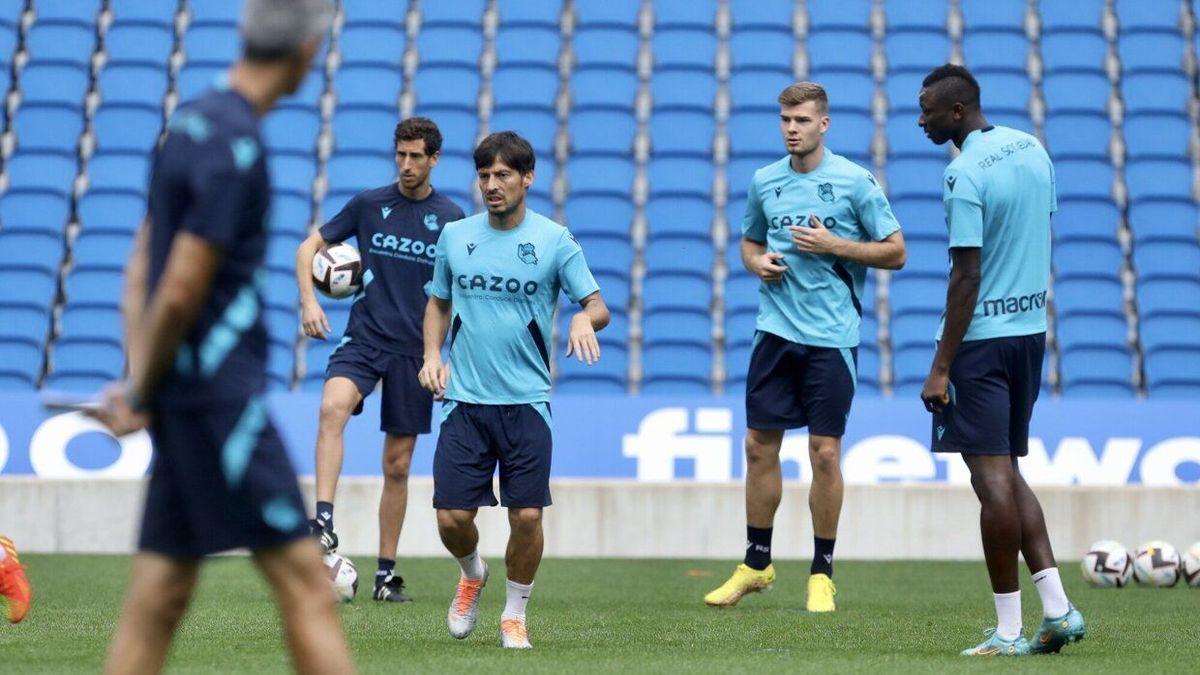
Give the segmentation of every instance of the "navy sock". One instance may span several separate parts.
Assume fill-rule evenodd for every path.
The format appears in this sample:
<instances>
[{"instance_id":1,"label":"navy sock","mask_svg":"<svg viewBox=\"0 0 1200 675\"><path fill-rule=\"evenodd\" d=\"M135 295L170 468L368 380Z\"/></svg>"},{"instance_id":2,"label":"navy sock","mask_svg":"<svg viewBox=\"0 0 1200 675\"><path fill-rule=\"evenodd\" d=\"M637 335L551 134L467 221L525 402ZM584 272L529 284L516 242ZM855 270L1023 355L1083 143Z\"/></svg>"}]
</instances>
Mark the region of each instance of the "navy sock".
<instances>
[{"instance_id":1,"label":"navy sock","mask_svg":"<svg viewBox=\"0 0 1200 675\"><path fill-rule=\"evenodd\" d=\"M394 574L395 560L389 559L377 558L377 569L375 581L376 586L380 586L387 580L388 576Z\"/></svg>"},{"instance_id":2,"label":"navy sock","mask_svg":"<svg viewBox=\"0 0 1200 675\"><path fill-rule=\"evenodd\" d=\"M325 529L333 530L333 518L334 506L332 502L317 501L316 510L316 519Z\"/></svg>"},{"instance_id":3,"label":"navy sock","mask_svg":"<svg viewBox=\"0 0 1200 675\"><path fill-rule=\"evenodd\" d=\"M832 578L833 571L832 564L835 539L826 539L818 537L814 537L814 555L810 571L811 574L824 574Z\"/></svg>"},{"instance_id":4,"label":"navy sock","mask_svg":"<svg viewBox=\"0 0 1200 675\"><path fill-rule=\"evenodd\" d=\"M771 540L773 528L757 528L747 525L747 543L744 564L753 569L761 571L771 564Z\"/></svg>"}]
</instances>

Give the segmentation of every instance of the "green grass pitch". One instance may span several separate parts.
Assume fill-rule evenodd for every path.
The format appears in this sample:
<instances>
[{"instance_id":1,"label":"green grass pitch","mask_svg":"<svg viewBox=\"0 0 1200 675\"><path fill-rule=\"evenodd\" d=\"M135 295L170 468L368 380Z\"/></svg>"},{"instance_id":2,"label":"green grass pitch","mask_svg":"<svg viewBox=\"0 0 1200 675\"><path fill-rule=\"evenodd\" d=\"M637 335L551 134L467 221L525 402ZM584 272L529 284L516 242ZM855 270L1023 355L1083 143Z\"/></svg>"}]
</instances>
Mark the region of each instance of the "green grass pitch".
<instances>
[{"instance_id":1,"label":"green grass pitch","mask_svg":"<svg viewBox=\"0 0 1200 675\"><path fill-rule=\"evenodd\" d=\"M648 672L903 671L1019 670L1188 672L1200 661L1200 590L1134 588L1103 590L1086 587L1074 562L1061 565L1070 595L1089 621L1088 638L1057 656L969 663L956 652L977 642L994 619L983 563L837 562L838 610L834 615L810 615L802 610L808 566L794 561L779 564L779 580L772 592L749 596L735 609L713 610L700 599L732 570L733 562L708 561L548 560L543 564L529 608L531 652L507 653L498 648L498 622L504 599L503 575L498 573L483 594L479 626L469 639L457 642L446 633L445 614L458 570L450 559L400 560L414 604L381 606L368 598L374 559L357 558L363 585L355 602L340 609L356 663L362 672ZM104 658L128 572L129 558L115 556L27 555L25 561L36 593L34 609L22 625L0 624L0 672L25 673L96 672ZM194 673L227 672L263 674L288 670L279 624L266 587L246 558L219 558L206 566L197 596L168 661L169 672ZM1027 576L1023 601L1027 634L1035 628L1041 606Z\"/></svg>"}]
</instances>

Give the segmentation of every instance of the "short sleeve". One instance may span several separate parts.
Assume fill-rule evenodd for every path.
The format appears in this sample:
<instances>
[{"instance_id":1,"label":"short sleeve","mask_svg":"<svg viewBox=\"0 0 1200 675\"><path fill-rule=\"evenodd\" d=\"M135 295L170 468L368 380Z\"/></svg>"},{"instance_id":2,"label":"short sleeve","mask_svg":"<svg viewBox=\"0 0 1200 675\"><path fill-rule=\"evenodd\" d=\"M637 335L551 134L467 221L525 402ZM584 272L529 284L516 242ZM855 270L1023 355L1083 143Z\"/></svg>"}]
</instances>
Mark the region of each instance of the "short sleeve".
<instances>
[{"instance_id":1,"label":"short sleeve","mask_svg":"<svg viewBox=\"0 0 1200 675\"><path fill-rule=\"evenodd\" d=\"M448 241L447 230L443 229L439 236L436 247L435 261L433 275L429 289L429 295L445 300L451 300L451 286L452 274L448 263L447 250Z\"/></svg>"},{"instance_id":2,"label":"short sleeve","mask_svg":"<svg viewBox=\"0 0 1200 675\"><path fill-rule=\"evenodd\" d=\"M1050 180L1049 193L1050 200L1049 207L1050 214L1057 212L1058 208L1056 185L1056 176L1053 164L1048 162Z\"/></svg>"},{"instance_id":3,"label":"short sleeve","mask_svg":"<svg viewBox=\"0 0 1200 675\"><path fill-rule=\"evenodd\" d=\"M742 237L760 243L765 243L767 239L767 223L758 192L757 182L756 178L752 178L748 192L742 227Z\"/></svg>"},{"instance_id":4,"label":"short sleeve","mask_svg":"<svg viewBox=\"0 0 1200 675\"><path fill-rule=\"evenodd\" d=\"M334 217L322 226L319 231L324 241L331 243L340 243L357 234L359 205L361 201L359 196L355 194Z\"/></svg>"},{"instance_id":5,"label":"short sleeve","mask_svg":"<svg viewBox=\"0 0 1200 675\"><path fill-rule=\"evenodd\" d=\"M944 202L949 234L949 248L977 248L982 247L983 220L982 211L982 202L978 187L970 176L952 168L948 168L944 175Z\"/></svg>"},{"instance_id":6,"label":"short sleeve","mask_svg":"<svg viewBox=\"0 0 1200 675\"><path fill-rule=\"evenodd\" d=\"M559 240L556 255L558 263L558 281L571 302L577 303L600 290L598 284L587 265L583 251L576 239L569 231L564 231Z\"/></svg>"},{"instance_id":7,"label":"short sleeve","mask_svg":"<svg viewBox=\"0 0 1200 675\"><path fill-rule=\"evenodd\" d=\"M193 142L185 160L188 164L189 186L192 196L192 205L181 224L181 228L204 239L218 248L226 249L247 235L240 230L247 225L243 214L252 191L260 188L248 173L255 163L260 151L256 140L246 137L231 140L217 135L212 135L201 141Z\"/></svg>"},{"instance_id":8,"label":"short sleeve","mask_svg":"<svg viewBox=\"0 0 1200 675\"><path fill-rule=\"evenodd\" d=\"M855 208L861 225L872 241L881 241L900 229L900 224L894 214L884 193L873 176L865 172L858 180L855 192Z\"/></svg>"}]
</instances>

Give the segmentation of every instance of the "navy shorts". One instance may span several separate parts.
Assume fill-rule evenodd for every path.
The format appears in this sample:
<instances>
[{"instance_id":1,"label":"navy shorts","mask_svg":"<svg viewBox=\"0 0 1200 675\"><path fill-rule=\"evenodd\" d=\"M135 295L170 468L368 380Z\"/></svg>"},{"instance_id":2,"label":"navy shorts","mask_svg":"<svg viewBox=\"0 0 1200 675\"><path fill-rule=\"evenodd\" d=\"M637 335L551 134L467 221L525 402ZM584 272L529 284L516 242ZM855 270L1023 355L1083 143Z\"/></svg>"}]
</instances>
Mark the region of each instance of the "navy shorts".
<instances>
[{"instance_id":1,"label":"navy shorts","mask_svg":"<svg viewBox=\"0 0 1200 675\"><path fill-rule=\"evenodd\" d=\"M256 550L274 547L309 535L296 476L281 439L269 418L265 399L257 396L248 401L200 409L163 410L156 414L150 429L154 452L138 549L160 553L175 558L194 558L242 547Z\"/></svg>"},{"instance_id":2,"label":"navy shorts","mask_svg":"<svg viewBox=\"0 0 1200 675\"><path fill-rule=\"evenodd\" d=\"M759 330L751 357L746 386L746 414L748 427L757 430L781 430L808 427L811 435L841 437L844 433L856 386L857 348L814 347L795 343L768 332Z\"/></svg>"},{"instance_id":3,"label":"navy shorts","mask_svg":"<svg viewBox=\"0 0 1200 675\"><path fill-rule=\"evenodd\" d=\"M545 507L551 504L549 484L552 450L549 404L545 403L510 405L487 405L448 401L443 405L443 415L433 465L434 487L433 506L438 509L469 510L498 504L491 484L498 464L500 481L501 505L510 508Z\"/></svg>"},{"instance_id":4,"label":"navy shorts","mask_svg":"<svg viewBox=\"0 0 1200 675\"><path fill-rule=\"evenodd\" d=\"M418 374L422 366L422 359L388 352L354 340L346 340L330 355L325 378L345 377L354 383L365 400L373 391L382 378L381 431L396 435L414 435L430 433L433 400L432 393L420 386ZM362 410L361 401L353 414L358 415Z\"/></svg>"},{"instance_id":5,"label":"navy shorts","mask_svg":"<svg viewBox=\"0 0 1200 675\"><path fill-rule=\"evenodd\" d=\"M961 343L950 369L950 404L940 413L932 415L932 447L935 452L951 452L974 455L996 455L1025 456L1028 452L1029 425L1034 405L1039 395L1046 334L1040 333L1035 335L1004 337Z\"/></svg>"}]
</instances>

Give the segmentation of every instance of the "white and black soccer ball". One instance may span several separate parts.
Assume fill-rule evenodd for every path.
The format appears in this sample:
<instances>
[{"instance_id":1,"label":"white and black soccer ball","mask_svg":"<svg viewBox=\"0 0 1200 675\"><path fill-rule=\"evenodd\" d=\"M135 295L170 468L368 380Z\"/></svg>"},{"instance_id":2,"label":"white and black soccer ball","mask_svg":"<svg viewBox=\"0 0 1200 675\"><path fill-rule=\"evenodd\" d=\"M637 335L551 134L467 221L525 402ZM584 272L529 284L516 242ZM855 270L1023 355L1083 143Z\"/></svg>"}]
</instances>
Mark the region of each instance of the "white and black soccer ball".
<instances>
[{"instance_id":1,"label":"white and black soccer ball","mask_svg":"<svg viewBox=\"0 0 1200 675\"><path fill-rule=\"evenodd\" d=\"M339 602L346 603L352 602L357 592L358 578L356 569L351 560L336 553L327 553L324 557L324 562L330 578L335 596Z\"/></svg>"},{"instance_id":2,"label":"white and black soccer ball","mask_svg":"<svg viewBox=\"0 0 1200 675\"><path fill-rule=\"evenodd\" d=\"M1180 575L1180 557L1177 550L1169 543L1155 540L1146 543L1139 547L1136 553L1134 561L1134 576L1138 583L1158 587L1169 587L1174 585L1178 582Z\"/></svg>"},{"instance_id":3,"label":"white and black soccer ball","mask_svg":"<svg viewBox=\"0 0 1200 675\"><path fill-rule=\"evenodd\" d=\"M335 299L345 298L359 291L362 286L363 266L359 252L351 245L344 243L338 243L321 248L313 258L312 271L314 285L322 294Z\"/></svg>"},{"instance_id":4,"label":"white and black soccer ball","mask_svg":"<svg viewBox=\"0 0 1200 675\"><path fill-rule=\"evenodd\" d=\"M1104 540L1092 544L1081 562L1081 567L1084 578L1093 586L1104 588L1111 587L1119 588L1128 584L1133 574L1133 562L1125 547L1116 541Z\"/></svg>"},{"instance_id":5,"label":"white and black soccer ball","mask_svg":"<svg viewBox=\"0 0 1200 675\"><path fill-rule=\"evenodd\" d=\"M1200 588L1200 541L1189 547L1182 557L1180 571L1184 581L1189 586L1195 588Z\"/></svg>"}]
</instances>

